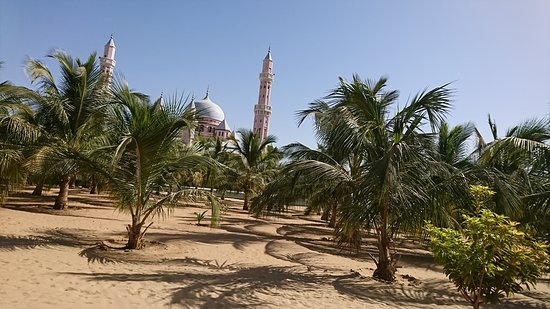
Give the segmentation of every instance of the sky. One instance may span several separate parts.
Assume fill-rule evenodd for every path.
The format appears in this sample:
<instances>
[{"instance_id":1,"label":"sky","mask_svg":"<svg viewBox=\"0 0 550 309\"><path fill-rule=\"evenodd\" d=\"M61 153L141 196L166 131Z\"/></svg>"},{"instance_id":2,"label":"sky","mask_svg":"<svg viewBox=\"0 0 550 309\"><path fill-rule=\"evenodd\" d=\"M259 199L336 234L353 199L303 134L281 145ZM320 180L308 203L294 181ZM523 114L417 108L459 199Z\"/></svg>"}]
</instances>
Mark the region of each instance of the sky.
<instances>
[{"instance_id":1,"label":"sky","mask_svg":"<svg viewBox=\"0 0 550 309\"><path fill-rule=\"evenodd\" d=\"M506 129L524 120L550 115L550 0L452 0L382 1L266 0L108 1L55 1L0 0L0 61L4 62L0 75L0 81L8 80L15 84L34 88L22 69L26 57L38 58L55 70L55 64L45 57L53 49L62 49L75 57L86 58L93 52L100 54L112 33L116 44L116 71L125 76L132 88L156 98L161 95L192 95L201 98L209 86L211 99L223 108L229 125L234 129L252 127L254 106L258 98L259 75L266 50L271 46L274 77L271 96L272 114L270 133L277 136L279 146L298 141L313 147L316 143L311 120L298 128L295 113L337 86L339 75L349 80L354 73L365 79L389 78L388 89L400 90L399 106L404 106L417 92L450 82L455 92L453 109L447 121L453 125L471 121L477 125L486 138L490 140L487 118L489 112L503 135Z\"/></svg>"}]
</instances>

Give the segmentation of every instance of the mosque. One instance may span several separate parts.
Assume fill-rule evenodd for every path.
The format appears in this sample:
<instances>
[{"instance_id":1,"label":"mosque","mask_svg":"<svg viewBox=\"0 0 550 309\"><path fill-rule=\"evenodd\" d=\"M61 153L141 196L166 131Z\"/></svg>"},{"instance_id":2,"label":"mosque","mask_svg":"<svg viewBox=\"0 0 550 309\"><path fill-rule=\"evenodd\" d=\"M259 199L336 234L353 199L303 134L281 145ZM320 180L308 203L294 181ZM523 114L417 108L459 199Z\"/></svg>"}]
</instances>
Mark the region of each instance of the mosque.
<instances>
[{"instance_id":1,"label":"mosque","mask_svg":"<svg viewBox=\"0 0 550 309\"><path fill-rule=\"evenodd\" d=\"M210 99L208 89L205 96L202 100L193 100L190 105L189 108L197 113L197 127L193 130L185 130L182 134L182 139L184 143L189 144L194 140L196 136L202 136L208 138L218 138L225 141L231 137L232 132L225 117L225 113L221 107ZM260 84L258 102L254 107L254 115L253 130L258 136L261 142L268 136L269 122L271 114L270 97L273 78L272 67L273 64L270 47L263 61L262 71L259 76ZM100 57L100 69L111 80L116 65L115 56L116 47L112 35L104 48L104 52L102 57Z\"/></svg>"}]
</instances>

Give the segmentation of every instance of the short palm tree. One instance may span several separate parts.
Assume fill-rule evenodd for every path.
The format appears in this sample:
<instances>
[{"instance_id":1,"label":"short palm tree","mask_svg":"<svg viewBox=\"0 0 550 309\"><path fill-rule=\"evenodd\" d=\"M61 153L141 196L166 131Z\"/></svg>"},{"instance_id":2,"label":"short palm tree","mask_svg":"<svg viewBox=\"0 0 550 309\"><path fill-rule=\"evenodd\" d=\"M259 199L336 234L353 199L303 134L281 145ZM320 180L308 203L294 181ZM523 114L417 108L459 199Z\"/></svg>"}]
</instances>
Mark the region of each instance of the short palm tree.
<instances>
[{"instance_id":1,"label":"short palm tree","mask_svg":"<svg viewBox=\"0 0 550 309\"><path fill-rule=\"evenodd\" d=\"M291 162L285 169L293 183L299 183L309 194L338 197L339 202L336 232L337 240L357 243L360 239L360 229L375 230L377 239L378 258L374 260L377 266L374 272L375 277L390 281L394 279L396 261L390 251L393 237L400 231L421 226L426 218L426 206L432 203L433 195L442 192L439 183L446 183L452 176L453 168L436 159L437 155L434 146L436 134L425 130L439 128L450 107L450 91L446 85L419 93L407 105L400 109L394 107L398 97L397 91L385 91L387 79L383 78L377 81L363 81L355 75L353 81L348 83L341 79L339 87L333 90L322 100L311 104L309 109L300 112L300 117L315 116L317 133L322 145L331 152L316 157L311 156ZM451 191L464 192L465 183L451 183L446 189Z\"/></svg>"},{"instance_id":2,"label":"short palm tree","mask_svg":"<svg viewBox=\"0 0 550 309\"><path fill-rule=\"evenodd\" d=\"M107 175L112 193L118 201L118 208L131 214L131 222L127 227L128 238L127 249L140 249L143 245L143 237L155 217L164 215L182 199L193 199L196 190L185 189L171 190L177 183L177 175L183 170L189 170L197 166L204 165L209 168L214 165L213 161L189 147L184 147L180 137L182 130L192 125L193 115L186 109L185 100L175 98L161 105L159 100L151 104L146 96L131 91L124 82L118 81L114 86L113 119L109 122L112 127L108 129L116 134L116 146L112 161L111 170ZM210 203L218 202L212 196L208 196ZM158 191L160 196L153 196Z\"/></svg>"},{"instance_id":3,"label":"short palm tree","mask_svg":"<svg viewBox=\"0 0 550 309\"><path fill-rule=\"evenodd\" d=\"M267 136L264 140L260 142L258 135L251 130L246 130L242 129L237 132L241 138L238 139L233 135L232 140L236 156L234 162L234 175L238 186L244 193L244 199L243 210L248 210L249 202L253 195L261 191L266 184L268 177L272 176L276 169L278 160L282 157L277 149L272 147L272 144L276 142L276 138L271 135Z\"/></svg>"},{"instance_id":4,"label":"short palm tree","mask_svg":"<svg viewBox=\"0 0 550 309\"><path fill-rule=\"evenodd\" d=\"M56 60L59 65L61 77L57 82L49 68L40 61L35 59L29 59L26 63L26 70L33 83L38 83L38 92L42 97L35 101L36 107L36 117L44 133L44 137L40 147L35 154L35 166L39 167L42 173L52 172L57 174L60 180L60 189L54 205L54 209L63 209L67 207L70 180L77 170L78 162L70 158L77 153L83 155L101 142L106 114L105 104L108 92L107 79L102 74L97 63L95 53L91 54L85 61L70 56L62 51L56 51L47 56Z\"/></svg>"}]
</instances>

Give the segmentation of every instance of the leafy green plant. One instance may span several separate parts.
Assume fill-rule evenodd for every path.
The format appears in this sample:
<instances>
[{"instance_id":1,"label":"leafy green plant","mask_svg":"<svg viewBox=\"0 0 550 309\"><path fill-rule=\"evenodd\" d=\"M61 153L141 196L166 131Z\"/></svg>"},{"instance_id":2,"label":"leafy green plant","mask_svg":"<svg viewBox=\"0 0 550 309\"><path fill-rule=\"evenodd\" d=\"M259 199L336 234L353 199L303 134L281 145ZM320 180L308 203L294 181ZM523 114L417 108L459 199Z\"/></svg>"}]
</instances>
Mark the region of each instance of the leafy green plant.
<instances>
[{"instance_id":1,"label":"leafy green plant","mask_svg":"<svg viewBox=\"0 0 550 309\"><path fill-rule=\"evenodd\" d=\"M444 266L444 272L457 287L462 296L472 304L473 308L479 308L482 304L499 302L501 298L523 290L523 287L529 289L543 273L548 261L547 246L530 238L527 234L521 231L516 227L518 223L511 221L505 216L494 213L489 210L478 208L478 217L465 216L462 231L445 228L439 228L429 224L425 229L430 239L430 247L437 262ZM477 208L494 193L486 187L477 186L471 189Z\"/></svg>"},{"instance_id":2,"label":"leafy green plant","mask_svg":"<svg viewBox=\"0 0 550 309\"><path fill-rule=\"evenodd\" d=\"M201 221L204 219L205 215L208 210L203 211L202 213L194 212L194 214L197 220L197 225L201 225Z\"/></svg>"},{"instance_id":3,"label":"leafy green plant","mask_svg":"<svg viewBox=\"0 0 550 309\"><path fill-rule=\"evenodd\" d=\"M470 187L470 193L472 194L474 203L475 210L478 211L482 209L483 208L488 208L490 207L486 207L491 203L491 199L495 194L495 192L491 190L486 186L478 185L473 185L471 186Z\"/></svg>"}]
</instances>

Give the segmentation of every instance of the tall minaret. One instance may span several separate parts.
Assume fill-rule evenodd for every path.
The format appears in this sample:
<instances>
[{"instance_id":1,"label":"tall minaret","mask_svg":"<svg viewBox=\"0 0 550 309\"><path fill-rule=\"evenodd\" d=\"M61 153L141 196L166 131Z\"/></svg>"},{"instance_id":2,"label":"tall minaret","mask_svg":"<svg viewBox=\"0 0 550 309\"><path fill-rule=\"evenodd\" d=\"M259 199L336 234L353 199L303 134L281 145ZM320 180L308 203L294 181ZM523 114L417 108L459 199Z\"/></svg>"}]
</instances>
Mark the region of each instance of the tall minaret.
<instances>
[{"instance_id":1,"label":"tall minaret","mask_svg":"<svg viewBox=\"0 0 550 309\"><path fill-rule=\"evenodd\" d=\"M271 117L271 107L269 103L270 100L271 86L273 80L272 65L272 59L269 47L268 52L263 61L263 66L262 71L259 76L260 82L260 87L258 101L254 108L254 119L253 130L259 137L261 143L268 134L270 115Z\"/></svg>"},{"instance_id":2,"label":"tall minaret","mask_svg":"<svg viewBox=\"0 0 550 309\"><path fill-rule=\"evenodd\" d=\"M115 54L116 48L114 42L113 35L111 35L110 39L106 44L104 48L104 52L103 57L100 57L100 66L101 72L107 74L109 81L112 79L113 71L116 64L115 58Z\"/></svg>"}]
</instances>

